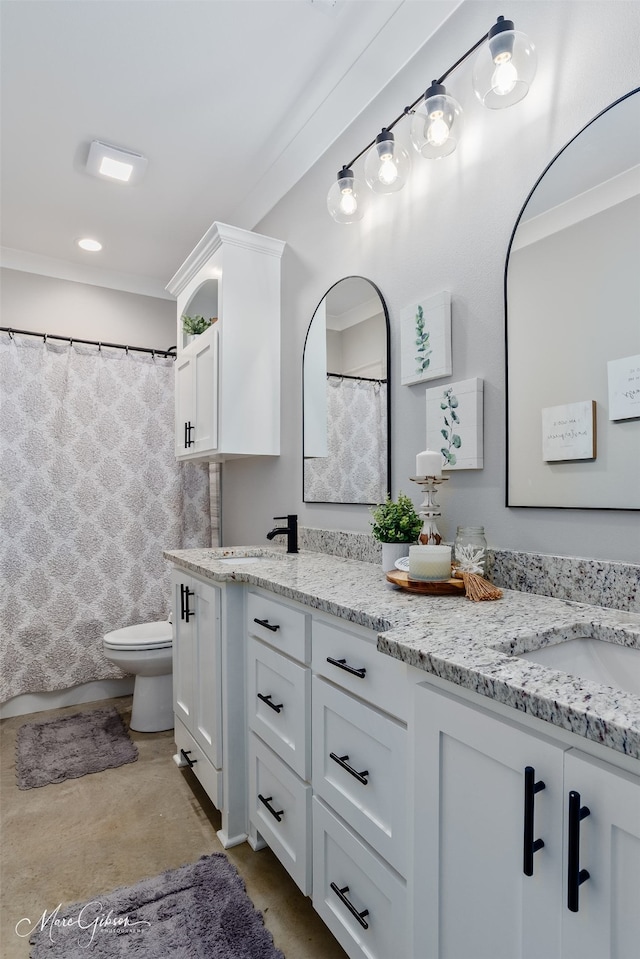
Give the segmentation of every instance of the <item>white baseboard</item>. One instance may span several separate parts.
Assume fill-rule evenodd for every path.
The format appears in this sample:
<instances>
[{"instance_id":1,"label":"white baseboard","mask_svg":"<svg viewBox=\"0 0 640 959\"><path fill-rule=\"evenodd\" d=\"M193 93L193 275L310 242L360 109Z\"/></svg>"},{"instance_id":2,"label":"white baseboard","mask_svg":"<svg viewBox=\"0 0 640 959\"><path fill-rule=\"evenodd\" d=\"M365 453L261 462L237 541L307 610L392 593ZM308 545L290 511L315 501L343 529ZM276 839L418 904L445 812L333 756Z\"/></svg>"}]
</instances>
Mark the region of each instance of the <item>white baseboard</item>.
<instances>
[{"instance_id":1,"label":"white baseboard","mask_svg":"<svg viewBox=\"0 0 640 959\"><path fill-rule=\"evenodd\" d=\"M127 695L133 692L135 677L131 676L120 679L111 679L89 682L68 689L45 692L23 694L13 697L4 703L0 704L0 719L106 699Z\"/></svg>"}]
</instances>

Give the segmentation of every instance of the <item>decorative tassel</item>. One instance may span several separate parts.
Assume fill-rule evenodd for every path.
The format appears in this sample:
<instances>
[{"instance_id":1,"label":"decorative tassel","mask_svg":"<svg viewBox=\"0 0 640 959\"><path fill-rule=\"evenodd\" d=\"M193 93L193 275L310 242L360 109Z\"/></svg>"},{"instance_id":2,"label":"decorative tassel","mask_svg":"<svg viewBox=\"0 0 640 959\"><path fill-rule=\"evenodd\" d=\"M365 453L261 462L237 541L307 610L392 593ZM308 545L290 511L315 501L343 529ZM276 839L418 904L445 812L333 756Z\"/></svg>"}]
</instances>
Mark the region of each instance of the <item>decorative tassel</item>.
<instances>
[{"instance_id":1,"label":"decorative tassel","mask_svg":"<svg viewBox=\"0 0 640 959\"><path fill-rule=\"evenodd\" d=\"M465 588L465 594L468 599L475 602L489 600L496 600L501 598L503 594L501 590L476 573L472 573L456 570L454 574L456 578L462 578Z\"/></svg>"}]
</instances>

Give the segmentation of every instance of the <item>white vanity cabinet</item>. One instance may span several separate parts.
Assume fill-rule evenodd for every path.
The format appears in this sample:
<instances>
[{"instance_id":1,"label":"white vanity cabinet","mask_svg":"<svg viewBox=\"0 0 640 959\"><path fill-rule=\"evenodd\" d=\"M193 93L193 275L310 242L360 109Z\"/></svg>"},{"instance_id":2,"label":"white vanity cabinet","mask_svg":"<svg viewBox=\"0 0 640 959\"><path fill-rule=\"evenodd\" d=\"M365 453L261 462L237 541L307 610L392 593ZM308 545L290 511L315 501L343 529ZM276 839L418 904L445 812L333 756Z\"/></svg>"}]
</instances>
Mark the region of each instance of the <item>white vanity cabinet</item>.
<instances>
[{"instance_id":1,"label":"white vanity cabinet","mask_svg":"<svg viewBox=\"0 0 640 959\"><path fill-rule=\"evenodd\" d=\"M250 590L247 595L246 614L247 656L247 719L249 731L249 773L248 777L249 841L255 850L267 842L306 896L311 893L311 783L310 701L311 679L309 660L311 615L299 607L273 599L261 591Z\"/></svg>"},{"instance_id":2,"label":"white vanity cabinet","mask_svg":"<svg viewBox=\"0 0 640 959\"><path fill-rule=\"evenodd\" d=\"M313 905L350 957L409 959L408 945L407 885L409 800L408 793L408 740L406 718L409 688L404 664L379 654L374 632L318 618L312 624L312 731L313 835Z\"/></svg>"},{"instance_id":3,"label":"white vanity cabinet","mask_svg":"<svg viewBox=\"0 0 640 959\"><path fill-rule=\"evenodd\" d=\"M214 584L175 567L172 573L173 603L173 662L174 734L179 764L190 768L222 815L222 829L217 833L225 848L247 839L246 790L246 759L244 713L244 646L241 633L243 590L239 587Z\"/></svg>"},{"instance_id":4,"label":"white vanity cabinet","mask_svg":"<svg viewBox=\"0 0 640 959\"><path fill-rule=\"evenodd\" d=\"M282 241L220 223L214 223L166 287L177 299L177 335L175 448L178 459L204 459L215 461L250 455L278 455L280 451L280 262L284 246ZM182 333L182 314L217 318L215 323L188 344Z\"/></svg>"},{"instance_id":5,"label":"white vanity cabinet","mask_svg":"<svg viewBox=\"0 0 640 959\"><path fill-rule=\"evenodd\" d=\"M424 684L416 688L415 794L413 903L415 959L521 959L636 959L640 938L640 778L580 752L565 742L546 737ZM578 793L578 808L587 807L590 813L578 823L569 816L569 794ZM573 827L577 859L571 862L569 834ZM577 901L578 912L568 909L569 887ZM589 878L577 887L580 869L588 870Z\"/></svg>"}]
</instances>

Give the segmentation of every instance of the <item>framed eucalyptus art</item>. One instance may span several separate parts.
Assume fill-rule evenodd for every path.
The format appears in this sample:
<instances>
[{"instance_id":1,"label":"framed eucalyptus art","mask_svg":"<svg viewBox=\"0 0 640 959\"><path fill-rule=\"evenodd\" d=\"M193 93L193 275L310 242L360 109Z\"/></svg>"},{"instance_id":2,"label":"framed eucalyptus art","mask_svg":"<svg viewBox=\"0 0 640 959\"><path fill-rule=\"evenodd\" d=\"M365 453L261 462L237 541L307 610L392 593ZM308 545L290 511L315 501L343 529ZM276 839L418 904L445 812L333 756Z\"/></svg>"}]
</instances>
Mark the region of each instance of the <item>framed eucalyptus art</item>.
<instances>
[{"instance_id":1,"label":"framed eucalyptus art","mask_svg":"<svg viewBox=\"0 0 640 959\"><path fill-rule=\"evenodd\" d=\"M473 378L464 381L426 390L426 449L440 450L442 454L442 470L483 469L483 379Z\"/></svg>"},{"instance_id":2,"label":"framed eucalyptus art","mask_svg":"<svg viewBox=\"0 0 640 959\"><path fill-rule=\"evenodd\" d=\"M411 385L432 379L450 375L452 371L451 348L451 296L447 291L421 299L404 308L401 312L401 385Z\"/></svg>"}]
</instances>

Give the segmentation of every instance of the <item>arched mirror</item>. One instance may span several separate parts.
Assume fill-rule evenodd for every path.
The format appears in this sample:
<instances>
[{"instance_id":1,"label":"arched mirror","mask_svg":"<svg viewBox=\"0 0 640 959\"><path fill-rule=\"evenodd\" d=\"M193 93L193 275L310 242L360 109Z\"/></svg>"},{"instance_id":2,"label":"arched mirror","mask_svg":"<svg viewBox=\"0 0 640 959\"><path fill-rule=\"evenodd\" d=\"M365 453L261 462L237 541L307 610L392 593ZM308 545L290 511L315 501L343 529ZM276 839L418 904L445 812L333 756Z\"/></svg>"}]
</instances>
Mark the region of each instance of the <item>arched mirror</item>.
<instances>
[{"instance_id":1,"label":"arched mirror","mask_svg":"<svg viewBox=\"0 0 640 959\"><path fill-rule=\"evenodd\" d=\"M507 367L507 506L619 509L640 509L640 167L640 90L634 90L601 113L571 140L547 168L534 187L516 223L508 252L505 276Z\"/></svg>"},{"instance_id":2,"label":"arched mirror","mask_svg":"<svg viewBox=\"0 0 640 959\"><path fill-rule=\"evenodd\" d=\"M390 462L389 321L386 305L378 288L364 277L352 276L340 280L329 289L315 310L308 329L303 354L303 502L373 505L382 502L390 491Z\"/></svg>"}]
</instances>

